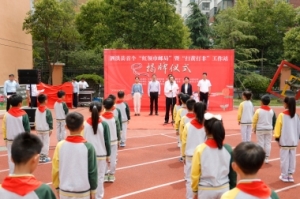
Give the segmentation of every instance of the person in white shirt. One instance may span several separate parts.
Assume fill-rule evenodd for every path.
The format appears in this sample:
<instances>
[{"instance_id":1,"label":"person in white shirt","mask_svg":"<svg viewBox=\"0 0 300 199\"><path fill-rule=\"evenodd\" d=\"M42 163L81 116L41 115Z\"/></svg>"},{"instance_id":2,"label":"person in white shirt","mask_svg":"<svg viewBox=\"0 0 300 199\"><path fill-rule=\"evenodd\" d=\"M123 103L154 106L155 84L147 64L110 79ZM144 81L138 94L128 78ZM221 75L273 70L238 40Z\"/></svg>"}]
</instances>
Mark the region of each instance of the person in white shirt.
<instances>
[{"instance_id":1,"label":"person in white shirt","mask_svg":"<svg viewBox=\"0 0 300 199\"><path fill-rule=\"evenodd\" d=\"M189 77L185 77L184 80L184 84L182 84L181 89L181 93L183 93L189 95L191 97L193 94L192 90L192 86L189 82Z\"/></svg>"},{"instance_id":2,"label":"person in white shirt","mask_svg":"<svg viewBox=\"0 0 300 199\"><path fill-rule=\"evenodd\" d=\"M165 120L164 124L167 124L169 120L169 114L171 108L172 122L172 123L174 122L173 113L173 108L176 103L176 97L178 89L178 86L174 80L174 77L169 75L169 79L166 83L165 82L164 93L166 97L166 107Z\"/></svg>"},{"instance_id":3,"label":"person in white shirt","mask_svg":"<svg viewBox=\"0 0 300 199\"><path fill-rule=\"evenodd\" d=\"M76 108L78 107L78 102L79 88L79 84L76 80L75 78L72 79L73 91L73 107Z\"/></svg>"},{"instance_id":4,"label":"person in white shirt","mask_svg":"<svg viewBox=\"0 0 300 199\"><path fill-rule=\"evenodd\" d=\"M37 85L35 84L31 84L31 96L30 93L30 85L28 85L30 84L26 85L26 93L28 102L30 107L37 107L37 97L39 94L37 87Z\"/></svg>"},{"instance_id":5,"label":"person in white shirt","mask_svg":"<svg viewBox=\"0 0 300 199\"><path fill-rule=\"evenodd\" d=\"M211 91L211 86L212 86L210 81L207 78L207 74L205 71L203 74L203 79L199 80L198 85L197 85L199 88L199 95L200 101L204 102L206 104L206 108L209 108L207 107L208 103L208 98Z\"/></svg>"},{"instance_id":6,"label":"person in white shirt","mask_svg":"<svg viewBox=\"0 0 300 199\"><path fill-rule=\"evenodd\" d=\"M156 76L154 73L152 76L152 81L149 82L148 87L148 95L150 98L150 114L148 115L152 115L153 113L153 102L155 102L155 115L158 115L158 98L160 94L160 82L156 80Z\"/></svg>"},{"instance_id":7,"label":"person in white shirt","mask_svg":"<svg viewBox=\"0 0 300 199\"><path fill-rule=\"evenodd\" d=\"M86 82L84 78L83 77L79 83L79 88L81 89L85 89L89 87L88 83Z\"/></svg>"},{"instance_id":8,"label":"person in white shirt","mask_svg":"<svg viewBox=\"0 0 300 199\"><path fill-rule=\"evenodd\" d=\"M9 76L9 80L5 81L4 83L4 87L3 92L6 99L7 97L7 101L6 110L8 111L10 107L10 102L9 97L14 94L16 94L17 89L20 88L19 84L17 80L15 80L15 78L13 74L10 74Z\"/></svg>"}]
</instances>

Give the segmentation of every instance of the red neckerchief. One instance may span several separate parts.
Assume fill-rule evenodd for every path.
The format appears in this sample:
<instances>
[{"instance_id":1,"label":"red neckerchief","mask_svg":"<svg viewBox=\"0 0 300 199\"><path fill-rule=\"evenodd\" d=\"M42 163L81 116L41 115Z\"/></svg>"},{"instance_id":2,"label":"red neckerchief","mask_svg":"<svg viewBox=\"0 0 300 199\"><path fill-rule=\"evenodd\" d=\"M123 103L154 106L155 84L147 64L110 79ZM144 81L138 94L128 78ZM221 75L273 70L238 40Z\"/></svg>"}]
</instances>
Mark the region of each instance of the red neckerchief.
<instances>
[{"instance_id":1,"label":"red neckerchief","mask_svg":"<svg viewBox=\"0 0 300 199\"><path fill-rule=\"evenodd\" d=\"M204 126L198 122L197 119L194 119L190 122L195 128L200 129Z\"/></svg>"},{"instance_id":2,"label":"red neckerchief","mask_svg":"<svg viewBox=\"0 0 300 199\"><path fill-rule=\"evenodd\" d=\"M92 118L91 117L87 119L87 123L91 125L92 125ZM99 116L98 123L101 123L102 121L100 117Z\"/></svg>"},{"instance_id":3,"label":"red neckerchief","mask_svg":"<svg viewBox=\"0 0 300 199\"><path fill-rule=\"evenodd\" d=\"M285 110L284 112L283 110L283 114L290 115L290 114L289 110Z\"/></svg>"},{"instance_id":4,"label":"red neckerchief","mask_svg":"<svg viewBox=\"0 0 300 199\"><path fill-rule=\"evenodd\" d=\"M186 117L191 118L195 118L196 117L195 113L188 113L187 112Z\"/></svg>"},{"instance_id":5,"label":"red neckerchief","mask_svg":"<svg viewBox=\"0 0 300 199\"><path fill-rule=\"evenodd\" d=\"M114 116L112 112L105 112L101 115L105 118L108 119L112 119Z\"/></svg>"},{"instance_id":6,"label":"red neckerchief","mask_svg":"<svg viewBox=\"0 0 300 199\"><path fill-rule=\"evenodd\" d=\"M271 110L271 108L267 105L262 105L260 108L267 111Z\"/></svg>"},{"instance_id":7,"label":"red neckerchief","mask_svg":"<svg viewBox=\"0 0 300 199\"><path fill-rule=\"evenodd\" d=\"M80 135L77 135L73 136L68 136L65 140L69 142L76 143L83 143L88 142Z\"/></svg>"},{"instance_id":8,"label":"red neckerchief","mask_svg":"<svg viewBox=\"0 0 300 199\"><path fill-rule=\"evenodd\" d=\"M269 198L271 194L271 189L263 182L259 180L259 181L241 182L238 183L236 187L242 191L250 195L252 195L259 198Z\"/></svg>"},{"instance_id":9,"label":"red neckerchief","mask_svg":"<svg viewBox=\"0 0 300 199\"><path fill-rule=\"evenodd\" d=\"M17 117L22 116L28 114L26 112L18 107L11 107L8 111L9 114L15 117Z\"/></svg>"},{"instance_id":10,"label":"red neckerchief","mask_svg":"<svg viewBox=\"0 0 300 199\"><path fill-rule=\"evenodd\" d=\"M43 105L40 105L38 108L38 109L42 114L47 108L47 107Z\"/></svg>"},{"instance_id":11,"label":"red neckerchief","mask_svg":"<svg viewBox=\"0 0 300 199\"><path fill-rule=\"evenodd\" d=\"M218 148L217 144L215 140L211 138L210 138L206 140L205 143L206 145L212 148Z\"/></svg>"},{"instance_id":12,"label":"red neckerchief","mask_svg":"<svg viewBox=\"0 0 300 199\"><path fill-rule=\"evenodd\" d=\"M35 190L41 186L42 184L43 183L39 181L33 176L18 176L12 177L14 176L9 176L4 179L2 186L5 190L9 191L21 196L24 196L29 193Z\"/></svg>"},{"instance_id":13,"label":"red neckerchief","mask_svg":"<svg viewBox=\"0 0 300 199\"><path fill-rule=\"evenodd\" d=\"M116 99L116 104L120 104L124 102L124 100L122 99L118 99L117 101Z\"/></svg>"},{"instance_id":14,"label":"red neckerchief","mask_svg":"<svg viewBox=\"0 0 300 199\"><path fill-rule=\"evenodd\" d=\"M57 101L58 103L62 103L63 102L62 99L58 99Z\"/></svg>"}]
</instances>

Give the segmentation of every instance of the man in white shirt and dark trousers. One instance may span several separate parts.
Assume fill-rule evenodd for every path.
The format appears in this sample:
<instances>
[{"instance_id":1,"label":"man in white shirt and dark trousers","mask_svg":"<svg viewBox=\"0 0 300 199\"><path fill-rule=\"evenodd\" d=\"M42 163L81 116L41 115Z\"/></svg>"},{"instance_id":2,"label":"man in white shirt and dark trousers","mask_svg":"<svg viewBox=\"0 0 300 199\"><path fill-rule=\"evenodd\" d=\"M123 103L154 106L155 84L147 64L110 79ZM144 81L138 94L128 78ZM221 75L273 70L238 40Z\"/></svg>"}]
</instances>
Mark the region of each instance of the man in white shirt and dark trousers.
<instances>
[{"instance_id":1,"label":"man in white shirt and dark trousers","mask_svg":"<svg viewBox=\"0 0 300 199\"><path fill-rule=\"evenodd\" d=\"M76 108L78 107L78 102L79 88L79 84L76 80L75 78L72 79L73 91L73 107Z\"/></svg>"},{"instance_id":2,"label":"man in white shirt and dark trousers","mask_svg":"<svg viewBox=\"0 0 300 199\"><path fill-rule=\"evenodd\" d=\"M152 81L149 82L148 87L148 95L150 98L150 114L148 115L152 115L153 113L153 102L155 102L155 115L158 115L158 98L160 94L160 82L156 80L156 76L154 73L152 76Z\"/></svg>"},{"instance_id":3,"label":"man in white shirt and dark trousers","mask_svg":"<svg viewBox=\"0 0 300 199\"><path fill-rule=\"evenodd\" d=\"M169 76L169 82L168 80L165 84L164 91L166 98L166 107L165 120L164 124L167 124L169 120L169 115L170 109L171 107L172 122L174 122L173 113L173 108L176 103L176 96L178 89L178 85L174 82L174 78L173 76Z\"/></svg>"},{"instance_id":4,"label":"man in white shirt and dark trousers","mask_svg":"<svg viewBox=\"0 0 300 199\"><path fill-rule=\"evenodd\" d=\"M16 94L17 89L20 88L20 87L17 80L16 81L13 74L10 74L9 76L9 80L5 81L4 84L4 90L3 88L4 95L7 99L7 103L6 108L7 112L10 108L10 102L9 97L14 94Z\"/></svg>"},{"instance_id":5,"label":"man in white shirt and dark trousers","mask_svg":"<svg viewBox=\"0 0 300 199\"><path fill-rule=\"evenodd\" d=\"M31 84L31 96L30 93L30 85L28 85L30 84L26 85L26 93L28 102L30 107L37 107L37 97L39 93L37 87L37 85L35 84Z\"/></svg>"},{"instance_id":6,"label":"man in white shirt and dark trousers","mask_svg":"<svg viewBox=\"0 0 300 199\"><path fill-rule=\"evenodd\" d=\"M206 105L206 110L208 107L208 98L211 91L211 83L207 78L207 74L205 71L203 74L203 79L199 80L198 85L197 85L199 88L199 95L200 101L204 102Z\"/></svg>"},{"instance_id":7,"label":"man in white shirt and dark trousers","mask_svg":"<svg viewBox=\"0 0 300 199\"><path fill-rule=\"evenodd\" d=\"M84 78L81 78L81 81L79 83L79 88L81 89L85 89L89 87L88 83L86 82Z\"/></svg>"}]
</instances>

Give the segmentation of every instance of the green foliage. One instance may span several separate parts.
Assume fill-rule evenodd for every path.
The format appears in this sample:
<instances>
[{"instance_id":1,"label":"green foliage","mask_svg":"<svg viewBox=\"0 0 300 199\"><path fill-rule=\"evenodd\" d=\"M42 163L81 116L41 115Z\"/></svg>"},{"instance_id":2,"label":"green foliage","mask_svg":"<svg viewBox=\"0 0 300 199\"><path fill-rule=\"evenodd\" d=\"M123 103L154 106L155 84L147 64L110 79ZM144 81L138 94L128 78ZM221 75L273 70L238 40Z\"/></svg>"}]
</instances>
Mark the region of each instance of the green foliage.
<instances>
[{"instance_id":1,"label":"green foliage","mask_svg":"<svg viewBox=\"0 0 300 199\"><path fill-rule=\"evenodd\" d=\"M202 48L203 49L208 49L211 45L211 43L209 39L210 33L210 28L208 22L208 18L206 15L202 14L199 8L199 5L195 3L190 3L189 6L191 10L190 13L185 22L187 26L190 30L190 35L192 42L191 46L189 47L192 49Z\"/></svg>"},{"instance_id":2,"label":"green foliage","mask_svg":"<svg viewBox=\"0 0 300 199\"><path fill-rule=\"evenodd\" d=\"M262 94L266 93L266 91L270 83L270 79L256 73L249 73L245 78L243 81L243 86L244 84L245 89L251 90L253 94L253 98L254 98L258 99L260 94Z\"/></svg>"},{"instance_id":3,"label":"green foliage","mask_svg":"<svg viewBox=\"0 0 300 199\"><path fill-rule=\"evenodd\" d=\"M74 77L78 80L79 80L83 78L89 83L99 84L103 84L103 78L100 76L96 74L84 74Z\"/></svg>"},{"instance_id":4,"label":"green foliage","mask_svg":"<svg viewBox=\"0 0 300 199\"><path fill-rule=\"evenodd\" d=\"M285 59L291 62L298 63L300 62L300 48L299 50L300 42L300 7L295 11L297 11L297 15L295 19L296 26L290 29L286 34L284 38L284 51Z\"/></svg>"},{"instance_id":5,"label":"green foliage","mask_svg":"<svg viewBox=\"0 0 300 199\"><path fill-rule=\"evenodd\" d=\"M76 18L76 22L78 30L81 33L86 45L90 48L101 48L113 46L135 49L158 49L162 48L169 49L173 49L188 48L191 42L189 38L189 30L183 23L183 21L179 15L175 13L174 0L143 0L145 1L133 0L128 1L120 0L90 0L80 8L80 12Z\"/></svg>"}]
</instances>

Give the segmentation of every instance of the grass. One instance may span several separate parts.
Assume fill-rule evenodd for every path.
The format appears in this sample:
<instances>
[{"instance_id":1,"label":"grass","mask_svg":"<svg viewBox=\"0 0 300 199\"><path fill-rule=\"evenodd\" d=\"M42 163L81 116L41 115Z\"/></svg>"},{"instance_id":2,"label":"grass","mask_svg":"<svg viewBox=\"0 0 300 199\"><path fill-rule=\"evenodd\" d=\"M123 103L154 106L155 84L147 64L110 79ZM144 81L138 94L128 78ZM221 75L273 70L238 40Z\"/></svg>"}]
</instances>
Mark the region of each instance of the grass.
<instances>
[{"instance_id":1,"label":"grass","mask_svg":"<svg viewBox=\"0 0 300 199\"><path fill-rule=\"evenodd\" d=\"M276 99L272 99L269 105L270 106L283 106L283 103L279 101ZM251 102L252 102L254 106L259 106L261 105L260 102L261 104L260 100L251 100ZM234 106L238 106L243 100L241 99L234 99Z\"/></svg>"}]
</instances>

